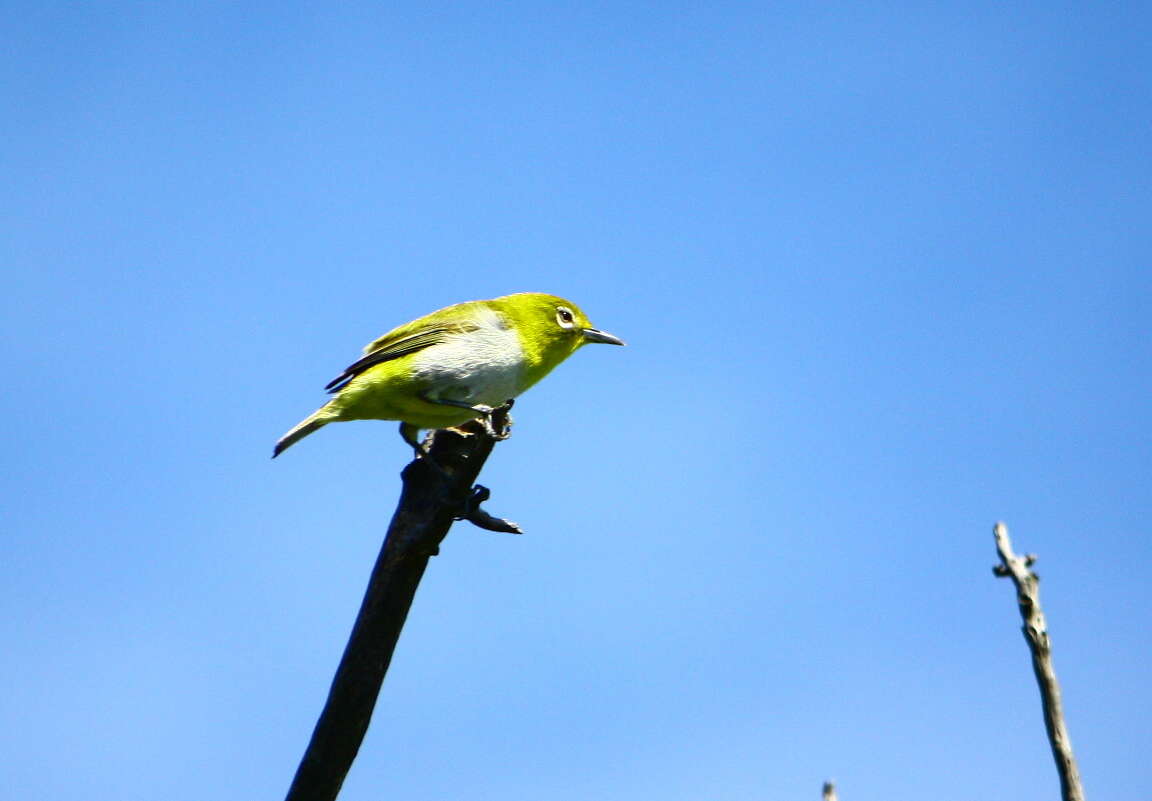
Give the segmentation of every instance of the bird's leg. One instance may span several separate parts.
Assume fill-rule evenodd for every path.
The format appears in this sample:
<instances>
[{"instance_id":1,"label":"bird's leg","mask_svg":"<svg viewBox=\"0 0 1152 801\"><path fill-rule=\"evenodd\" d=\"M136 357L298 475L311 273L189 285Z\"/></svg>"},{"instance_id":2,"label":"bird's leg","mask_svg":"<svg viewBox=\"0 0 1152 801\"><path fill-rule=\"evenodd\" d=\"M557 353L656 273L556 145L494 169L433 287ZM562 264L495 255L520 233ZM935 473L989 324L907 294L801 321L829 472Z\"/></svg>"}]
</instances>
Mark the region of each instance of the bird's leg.
<instances>
[{"instance_id":1,"label":"bird's leg","mask_svg":"<svg viewBox=\"0 0 1152 801\"><path fill-rule=\"evenodd\" d=\"M414 451L417 458L428 457L428 453L418 438L419 427L406 422L401 422L399 428L400 435L404 440Z\"/></svg>"},{"instance_id":2,"label":"bird's leg","mask_svg":"<svg viewBox=\"0 0 1152 801\"><path fill-rule=\"evenodd\" d=\"M510 434L506 431L498 432L495 428L492 421L493 413L500 409L506 410L511 408L514 400L510 399L499 407L492 407L485 404L470 404L466 402L443 398L435 399L422 395L422 399L430 403L455 407L469 410L475 412L482 423L486 434L498 441L507 439Z\"/></svg>"},{"instance_id":3,"label":"bird's leg","mask_svg":"<svg viewBox=\"0 0 1152 801\"><path fill-rule=\"evenodd\" d=\"M514 399L510 398L500 406L493 410L492 414L485 418L486 431L497 441L502 441L508 439L511 435L512 419L509 413L515 403ZM493 417L498 414L501 425L501 431L494 430Z\"/></svg>"},{"instance_id":4,"label":"bird's leg","mask_svg":"<svg viewBox=\"0 0 1152 801\"><path fill-rule=\"evenodd\" d=\"M432 459L429 451L418 438L419 427L409 423L403 422L399 426L400 433L405 442L412 447L415 457L431 466L444 480L450 480L451 477L445 468Z\"/></svg>"},{"instance_id":5,"label":"bird's leg","mask_svg":"<svg viewBox=\"0 0 1152 801\"><path fill-rule=\"evenodd\" d=\"M504 404L495 408L483 405L471 407L475 410L487 410L481 412L479 419L484 427L485 433L495 441L502 441L511 437L511 418L507 413L512 407L515 399L508 399ZM494 417L495 413L502 413L501 424L501 430L497 430L494 423Z\"/></svg>"}]
</instances>

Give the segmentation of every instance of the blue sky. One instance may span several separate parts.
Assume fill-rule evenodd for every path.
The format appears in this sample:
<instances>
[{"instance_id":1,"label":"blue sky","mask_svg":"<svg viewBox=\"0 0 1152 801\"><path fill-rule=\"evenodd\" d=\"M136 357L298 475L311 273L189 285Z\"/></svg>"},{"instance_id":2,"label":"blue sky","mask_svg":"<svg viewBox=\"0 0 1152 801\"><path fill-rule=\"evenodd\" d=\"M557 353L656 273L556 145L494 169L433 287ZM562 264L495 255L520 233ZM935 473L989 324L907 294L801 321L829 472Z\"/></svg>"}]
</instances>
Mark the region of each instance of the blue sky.
<instances>
[{"instance_id":1,"label":"blue sky","mask_svg":"<svg viewBox=\"0 0 1152 801\"><path fill-rule=\"evenodd\" d=\"M1036 552L1072 737L1090 798L1142 793L1149 732L1150 420L1152 15L1146 3L761 4L709 3L459 4L165 3L4 3L2 195L3 406L0 659L0 795L32 801L281 798L317 717L395 500L406 451L390 422L331 426L271 463L275 438L323 401L322 386L387 328L453 302L533 289L568 296L631 347L585 349L518 403L515 436L498 447L484 474L494 512L524 524L523 538L456 528L425 578L343 799L817 799L822 780L836 778L843 799L1052 799L1058 790L1009 583L992 578L994 520L1007 520L1019 550Z\"/></svg>"}]
</instances>

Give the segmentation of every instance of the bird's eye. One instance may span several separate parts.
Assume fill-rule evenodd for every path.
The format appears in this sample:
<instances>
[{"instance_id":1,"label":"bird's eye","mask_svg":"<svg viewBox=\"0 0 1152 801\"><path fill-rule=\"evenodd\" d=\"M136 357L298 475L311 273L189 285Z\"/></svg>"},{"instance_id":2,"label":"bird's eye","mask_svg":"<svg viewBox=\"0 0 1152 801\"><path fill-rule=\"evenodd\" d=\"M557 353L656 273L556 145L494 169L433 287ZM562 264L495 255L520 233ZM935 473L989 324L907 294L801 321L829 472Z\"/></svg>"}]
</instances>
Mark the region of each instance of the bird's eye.
<instances>
[{"instance_id":1,"label":"bird's eye","mask_svg":"<svg viewBox=\"0 0 1152 801\"><path fill-rule=\"evenodd\" d=\"M563 328L569 329L573 327L575 319L573 312L566 307L561 306L557 308L556 321Z\"/></svg>"}]
</instances>

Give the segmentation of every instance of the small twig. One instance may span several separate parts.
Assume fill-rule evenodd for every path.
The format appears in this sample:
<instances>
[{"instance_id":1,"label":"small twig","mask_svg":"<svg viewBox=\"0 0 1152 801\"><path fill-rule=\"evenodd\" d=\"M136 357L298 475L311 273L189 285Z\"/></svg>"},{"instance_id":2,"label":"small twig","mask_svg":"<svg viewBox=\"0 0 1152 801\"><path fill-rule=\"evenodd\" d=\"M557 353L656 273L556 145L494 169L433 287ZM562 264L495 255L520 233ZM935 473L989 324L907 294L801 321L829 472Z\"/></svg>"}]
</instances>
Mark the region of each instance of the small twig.
<instances>
[{"instance_id":1,"label":"small twig","mask_svg":"<svg viewBox=\"0 0 1152 801\"><path fill-rule=\"evenodd\" d=\"M328 698L286 797L286 801L334 801L366 733L384 677L416 591L430 557L435 554L455 519L464 519L491 530L520 532L517 526L487 514L478 507L491 494L484 488L471 489L494 445L508 429L507 408L494 411L492 422L498 435L494 438L478 420L457 428L437 431L429 438L429 458L416 459L404 469L402 494L371 576L355 625L332 683Z\"/></svg>"},{"instance_id":2,"label":"small twig","mask_svg":"<svg viewBox=\"0 0 1152 801\"><path fill-rule=\"evenodd\" d=\"M1033 554L1018 556L1013 551L1007 528L1001 521L993 527L997 550L1001 563L993 567L995 576L1011 578L1016 588L1019 608L1024 624L1022 629L1031 653L1034 672L1040 689L1046 729L1060 779L1062 797L1063 801L1085 801L1077 766L1064 720L1060 690L1051 660L1051 647L1045 618L1039 602L1039 578L1030 568L1038 558Z\"/></svg>"},{"instance_id":3,"label":"small twig","mask_svg":"<svg viewBox=\"0 0 1152 801\"><path fill-rule=\"evenodd\" d=\"M473 489L472 495L466 502L461 514L456 517L457 520L466 520L479 527L490 531L517 534L522 534L523 532L519 525L511 521L493 516L484 510L480 509L480 504L488 500L491 494L489 488L477 484Z\"/></svg>"}]
</instances>

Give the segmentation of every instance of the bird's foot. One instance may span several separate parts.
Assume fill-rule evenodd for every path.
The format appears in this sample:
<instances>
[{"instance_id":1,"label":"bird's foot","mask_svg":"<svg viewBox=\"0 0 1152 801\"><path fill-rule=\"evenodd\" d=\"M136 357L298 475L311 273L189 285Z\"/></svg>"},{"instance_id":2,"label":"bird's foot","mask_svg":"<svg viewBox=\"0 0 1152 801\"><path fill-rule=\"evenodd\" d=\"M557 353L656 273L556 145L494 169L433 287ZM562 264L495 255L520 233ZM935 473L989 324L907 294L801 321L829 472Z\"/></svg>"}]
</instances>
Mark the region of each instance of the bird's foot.
<instances>
[{"instance_id":1,"label":"bird's foot","mask_svg":"<svg viewBox=\"0 0 1152 801\"><path fill-rule=\"evenodd\" d=\"M449 480L450 476L446 469L432 458L430 450L431 442L431 432L421 441L418 436L419 428L412 424L401 422L400 427L400 433L405 441L412 449L416 460L426 463L436 471L442 479Z\"/></svg>"},{"instance_id":2,"label":"bird's foot","mask_svg":"<svg viewBox=\"0 0 1152 801\"><path fill-rule=\"evenodd\" d=\"M509 413L514 404L514 399L508 399L504 404L495 408L484 406L485 411L480 418L486 434L496 441L502 441L508 439L511 435L512 419Z\"/></svg>"}]
</instances>

